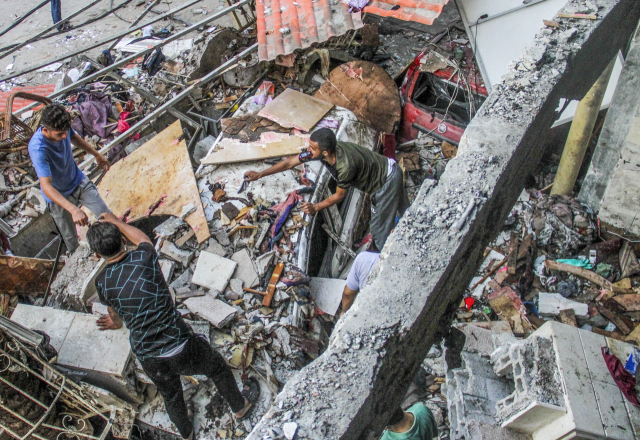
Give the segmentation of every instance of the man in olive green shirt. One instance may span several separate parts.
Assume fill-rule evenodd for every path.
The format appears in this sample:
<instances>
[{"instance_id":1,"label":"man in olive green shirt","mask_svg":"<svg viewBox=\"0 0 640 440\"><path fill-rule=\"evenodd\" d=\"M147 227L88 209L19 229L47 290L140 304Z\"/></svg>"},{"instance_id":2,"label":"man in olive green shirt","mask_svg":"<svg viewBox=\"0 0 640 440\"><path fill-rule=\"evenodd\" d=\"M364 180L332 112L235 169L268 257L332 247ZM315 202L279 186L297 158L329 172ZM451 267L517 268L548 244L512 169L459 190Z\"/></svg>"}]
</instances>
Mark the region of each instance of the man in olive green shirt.
<instances>
[{"instance_id":1,"label":"man in olive green shirt","mask_svg":"<svg viewBox=\"0 0 640 440\"><path fill-rule=\"evenodd\" d=\"M402 171L395 161L356 144L337 141L334 132L322 127L311 134L308 150L297 156L289 157L261 172L249 171L245 172L245 179L251 182L270 175L288 170L302 163L320 159L337 182L336 193L316 204L305 202L301 205L303 211L311 215L330 206L342 202L350 186L371 195L372 209L370 229L376 247L381 250L395 225L396 215L399 219L410 204L404 187Z\"/></svg>"},{"instance_id":2,"label":"man in olive green shirt","mask_svg":"<svg viewBox=\"0 0 640 440\"><path fill-rule=\"evenodd\" d=\"M432 440L438 437L438 429L432 412L422 403L416 403L405 412L400 408L395 412L390 421L380 440Z\"/></svg>"}]
</instances>

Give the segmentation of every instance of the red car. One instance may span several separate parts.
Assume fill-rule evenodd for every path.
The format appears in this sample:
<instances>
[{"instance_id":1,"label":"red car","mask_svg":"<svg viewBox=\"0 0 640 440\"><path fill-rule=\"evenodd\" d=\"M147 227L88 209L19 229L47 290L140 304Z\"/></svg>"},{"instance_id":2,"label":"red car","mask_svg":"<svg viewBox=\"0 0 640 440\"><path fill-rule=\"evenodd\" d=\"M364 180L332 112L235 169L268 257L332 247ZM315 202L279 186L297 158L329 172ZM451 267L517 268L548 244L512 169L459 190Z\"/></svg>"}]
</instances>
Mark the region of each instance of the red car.
<instances>
[{"instance_id":1,"label":"red car","mask_svg":"<svg viewBox=\"0 0 640 440\"><path fill-rule=\"evenodd\" d=\"M454 55L449 59L442 56L430 55L431 51L426 48L420 53L409 67L400 89L400 93L403 105L403 117L400 129L400 143L416 139L421 132L429 136L457 145L466 127L488 95L480 72L475 62L472 50L468 43L464 44L451 42L441 46L445 51ZM440 69L431 72L434 66Z\"/></svg>"}]
</instances>

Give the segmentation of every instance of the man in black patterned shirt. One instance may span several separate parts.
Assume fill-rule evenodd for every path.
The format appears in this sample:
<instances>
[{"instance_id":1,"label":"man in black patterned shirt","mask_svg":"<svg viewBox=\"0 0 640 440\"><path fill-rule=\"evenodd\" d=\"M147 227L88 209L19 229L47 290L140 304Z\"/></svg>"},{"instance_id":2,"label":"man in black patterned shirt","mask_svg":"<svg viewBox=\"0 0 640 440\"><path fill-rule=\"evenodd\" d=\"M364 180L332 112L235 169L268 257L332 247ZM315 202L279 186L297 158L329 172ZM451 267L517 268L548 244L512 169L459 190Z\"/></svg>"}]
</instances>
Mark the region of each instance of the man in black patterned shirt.
<instances>
[{"instance_id":1,"label":"man in black patterned shirt","mask_svg":"<svg viewBox=\"0 0 640 440\"><path fill-rule=\"evenodd\" d=\"M196 336L177 311L157 261L158 257L151 241L142 231L121 221L110 212L100 215L100 221L92 225L87 232L87 239L93 251L105 259L108 264L96 279L95 283L101 303L107 305L109 314L98 319L98 325L101 330L116 329L125 324L129 330L131 347L147 375L153 382L164 399L167 413L184 439L193 438L192 412L190 415L183 396L180 375L204 374L212 380L238 418L245 418L251 408L256 392L246 385L242 393L238 389L233 375L222 356L213 350L204 338ZM126 238L137 246L137 250L127 250Z\"/></svg>"}]
</instances>

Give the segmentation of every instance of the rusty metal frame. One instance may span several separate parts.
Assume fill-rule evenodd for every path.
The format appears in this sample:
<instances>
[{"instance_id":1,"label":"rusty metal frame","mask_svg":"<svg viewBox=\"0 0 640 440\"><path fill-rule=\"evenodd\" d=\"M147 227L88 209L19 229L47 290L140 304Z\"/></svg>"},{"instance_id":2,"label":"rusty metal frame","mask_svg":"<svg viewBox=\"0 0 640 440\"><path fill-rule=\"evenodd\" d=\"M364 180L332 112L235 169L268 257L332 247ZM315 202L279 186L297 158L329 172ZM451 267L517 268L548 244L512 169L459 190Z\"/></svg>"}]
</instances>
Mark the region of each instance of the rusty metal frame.
<instances>
[{"instance_id":1,"label":"rusty metal frame","mask_svg":"<svg viewBox=\"0 0 640 440\"><path fill-rule=\"evenodd\" d=\"M63 434L79 438L95 440L103 440L113 425L115 411L114 407L99 409L82 397L83 389L72 381L67 381L66 377L42 360L26 346L14 338L10 336L0 346L0 358L8 364L0 369L0 373L8 370L12 365L21 369L40 381L57 390L57 394L48 406L0 375L0 381L9 386L27 399L35 403L46 410L44 414L40 416L38 421L31 421L13 411L0 402L0 409L23 422L31 427L25 435L21 436L0 422L0 428L4 429L9 435L18 440L26 440L31 436L40 440L49 440L34 432L40 427L59 432L57 439ZM81 414L63 414L62 427L54 426L44 422L58 402L63 397L70 400L76 404L76 408ZM99 436L86 434L67 426L69 422L81 421L84 425L86 418L98 415L108 423ZM22 361L16 358L12 352L21 352L36 361L53 375L52 380L48 379L28 366ZM110 412L109 416L105 416L105 412ZM5 336L10 334L4 331Z\"/></svg>"}]
</instances>

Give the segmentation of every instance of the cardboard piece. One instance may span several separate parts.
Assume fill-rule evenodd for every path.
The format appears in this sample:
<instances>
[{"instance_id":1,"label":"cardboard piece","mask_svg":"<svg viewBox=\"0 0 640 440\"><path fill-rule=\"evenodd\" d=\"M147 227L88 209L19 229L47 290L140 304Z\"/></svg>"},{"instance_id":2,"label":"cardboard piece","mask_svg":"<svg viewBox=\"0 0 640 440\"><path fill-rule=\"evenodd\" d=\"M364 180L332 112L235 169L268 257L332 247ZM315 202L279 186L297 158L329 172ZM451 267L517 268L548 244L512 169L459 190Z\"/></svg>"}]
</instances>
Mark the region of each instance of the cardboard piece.
<instances>
[{"instance_id":1,"label":"cardboard piece","mask_svg":"<svg viewBox=\"0 0 640 440\"><path fill-rule=\"evenodd\" d=\"M248 143L243 143L236 139L228 138L223 138L218 144L217 148L210 154L201 160L201 164L211 164L234 163L265 159L299 154L303 150L305 149L308 142L304 137L296 136L291 136L279 133L263 133L259 141Z\"/></svg>"},{"instance_id":2,"label":"cardboard piece","mask_svg":"<svg viewBox=\"0 0 640 440\"><path fill-rule=\"evenodd\" d=\"M116 216L120 217L126 213L129 221L141 218L151 214L180 216L183 206L193 202L197 210L184 219L195 232L198 242L201 243L210 237L209 231L185 141L180 139L183 135L180 121L176 121L131 154L113 165L98 186L100 195Z\"/></svg>"},{"instance_id":3,"label":"cardboard piece","mask_svg":"<svg viewBox=\"0 0 640 440\"><path fill-rule=\"evenodd\" d=\"M293 127L308 132L333 108L333 104L310 96L292 89L285 89L285 91L279 95L259 112L259 116L267 118L286 128Z\"/></svg>"}]
</instances>

